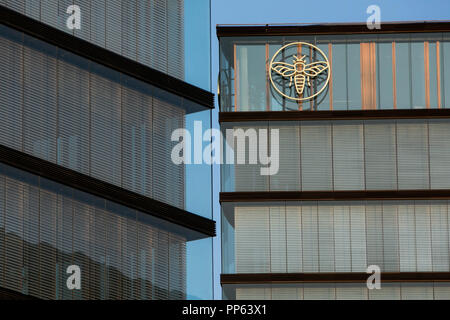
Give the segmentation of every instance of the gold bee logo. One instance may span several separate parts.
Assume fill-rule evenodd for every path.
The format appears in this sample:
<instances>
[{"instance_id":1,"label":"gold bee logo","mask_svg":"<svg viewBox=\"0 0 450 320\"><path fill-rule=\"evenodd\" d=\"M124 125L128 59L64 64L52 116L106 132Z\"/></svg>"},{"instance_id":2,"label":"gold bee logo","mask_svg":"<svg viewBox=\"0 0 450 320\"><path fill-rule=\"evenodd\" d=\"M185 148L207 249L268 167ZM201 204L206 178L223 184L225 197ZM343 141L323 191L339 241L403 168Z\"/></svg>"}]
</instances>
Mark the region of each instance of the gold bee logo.
<instances>
[{"instance_id":1,"label":"gold bee logo","mask_svg":"<svg viewBox=\"0 0 450 320\"><path fill-rule=\"evenodd\" d=\"M330 68L328 59L321 49L315 46L304 42L295 42L284 46L277 51L270 62L270 69L269 76L273 87L278 93L287 98L292 100L299 101L309 100L317 96L325 90L329 82L330 76ZM276 61L288 55L284 60L292 59L292 64L282 61ZM285 79L289 79L289 84L287 88L285 86ZM307 54L299 55L298 53L305 50ZM318 60L317 55L322 56L323 60ZM293 50L298 54L292 54ZM292 84L294 84L294 90L292 90ZM276 79L276 77L281 77L281 79Z\"/></svg>"}]
</instances>

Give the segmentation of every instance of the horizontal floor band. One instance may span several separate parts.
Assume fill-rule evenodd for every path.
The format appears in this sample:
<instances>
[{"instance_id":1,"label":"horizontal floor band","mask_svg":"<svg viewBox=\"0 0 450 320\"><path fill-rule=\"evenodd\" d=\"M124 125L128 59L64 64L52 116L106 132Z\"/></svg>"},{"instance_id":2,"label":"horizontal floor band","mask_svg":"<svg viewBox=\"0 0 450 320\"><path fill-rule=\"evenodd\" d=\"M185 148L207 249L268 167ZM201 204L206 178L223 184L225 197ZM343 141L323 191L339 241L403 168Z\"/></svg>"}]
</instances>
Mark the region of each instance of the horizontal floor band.
<instances>
[{"instance_id":1,"label":"horizontal floor band","mask_svg":"<svg viewBox=\"0 0 450 320\"><path fill-rule=\"evenodd\" d=\"M282 273L260 274L221 274L221 285L236 284L256 284L277 283L281 284L286 283L319 283L324 282L328 283L343 282L366 282L368 277L372 274L351 272L344 273ZM431 282L435 281L446 282L450 282L450 272L381 272L381 281L390 282Z\"/></svg>"},{"instance_id":2,"label":"horizontal floor band","mask_svg":"<svg viewBox=\"0 0 450 320\"><path fill-rule=\"evenodd\" d=\"M220 25L216 26L217 37L254 36L274 36L299 35L344 34L353 34L362 33L373 34L414 32L418 33L429 32L446 32L450 31L450 22L446 21L425 21L421 22L383 22L380 29L369 30L366 23L333 23L315 24L293 25Z\"/></svg>"},{"instance_id":3,"label":"horizontal floor band","mask_svg":"<svg viewBox=\"0 0 450 320\"><path fill-rule=\"evenodd\" d=\"M78 172L15 150L4 146L0 145L0 162L65 185L122 205L143 212L160 219L163 227L169 228L190 240L194 240L216 235L216 230L215 221L197 215L181 209L147 197L83 174Z\"/></svg>"},{"instance_id":4,"label":"horizontal floor band","mask_svg":"<svg viewBox=\"0 0 450 320\"><path fill-rule=\"evenodd\" d=\"M0 300L15 300L19 301L28 300L41 300L37 298L32 296L23 294L19 292L11 290L6 288L0 287Z\"/></svg>"},{"instance_id":5,"label":"horizontal floor band","mask_svg":"<svg viewBox=\"0 0 450 320\"><path fill-rule=\"evenodd\" d=\"M426 200L445 200L450 199L450 189L444 189L442 190L381 190L359 191L305 191L301 192L289 191L245 192L220 192L220 202L256 202L279 201L318 201L361 200L417 200L421 199Z\"/></svg>"},{"instance_id":6,"label":"horizontal floor band","mask_svg":"<svg viewBox=\"0 0 450 320\"><path fill-rule=\"evenodd\" d=\"M199 104L210 109L214 109L214 96L211 92L207 91L171 76L100 47L82 39L74 36L31 18L0 5L0 23L4 24L8 26L78 55L145 82L177 95Z\"/></svg>"},{"instance_id":7,"label":"horizontal floor band","mask_svg":"<svg viewBox=\"0 0 450 320\"><path fill-rule=\"evenodd\" d=\"M450 118L450 109L399 109L395 110L360 110L338 111L265 111L243 112L219 112L219 122L238 122L261 121L286 121L329 120L355 120L386 119L429 119Z\"/></svg>"}]
</instances>

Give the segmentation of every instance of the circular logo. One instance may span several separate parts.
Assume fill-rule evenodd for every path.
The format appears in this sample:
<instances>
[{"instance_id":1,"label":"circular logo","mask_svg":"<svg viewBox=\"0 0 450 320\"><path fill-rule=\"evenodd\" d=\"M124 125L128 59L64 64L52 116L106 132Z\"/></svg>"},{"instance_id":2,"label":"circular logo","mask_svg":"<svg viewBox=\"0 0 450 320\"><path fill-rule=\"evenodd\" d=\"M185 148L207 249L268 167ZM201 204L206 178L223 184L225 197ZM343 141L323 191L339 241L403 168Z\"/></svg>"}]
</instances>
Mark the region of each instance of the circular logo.
<instances>
[{"instance_id":1,"label":"circular logo","mask_svg":"<svg viewBox=\"0 0 450 320\"><path fill-rule=\"evenodd\" d=\"M304 101L312 99L322 93L326 88L330 79L330 67L328 59L321 49L311 44L303 42L293 42L282 47L275 53L270 62L270 70L269 75L272 86L279 94L288 99L296 101Z\"/></svg>"}]
</instances>

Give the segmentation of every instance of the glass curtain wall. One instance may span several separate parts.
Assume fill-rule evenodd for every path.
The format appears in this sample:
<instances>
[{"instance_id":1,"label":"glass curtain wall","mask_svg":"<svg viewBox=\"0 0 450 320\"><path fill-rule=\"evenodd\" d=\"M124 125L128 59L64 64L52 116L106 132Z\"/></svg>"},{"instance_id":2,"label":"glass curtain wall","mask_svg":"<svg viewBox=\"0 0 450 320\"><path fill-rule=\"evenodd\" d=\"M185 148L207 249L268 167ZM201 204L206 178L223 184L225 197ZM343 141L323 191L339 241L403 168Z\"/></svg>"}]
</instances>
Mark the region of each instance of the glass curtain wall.
<instances>
[{"instance_id":1,"label":"glass curtain wall","mask_svg":"<svg viewBox=\"0 0 450 320\"><path fill-rule=\"evenodd\" d=\"M423 34L357 35L264 37L221 37L220 42L220 103L221 111L228 112L251 111L330 110L410 109L439 108L450 108L450 100L448 96L450 82L445 75L449 74L450 58L450 36L446 33L425 33ZM331 78L327 89L321 94L310 101L301 103L284 98L273 89L268 78L270 60L277 50L286 44L299 41L313 44L323 51L328 58L331 68Z\"/></svg>"}]
</instances>

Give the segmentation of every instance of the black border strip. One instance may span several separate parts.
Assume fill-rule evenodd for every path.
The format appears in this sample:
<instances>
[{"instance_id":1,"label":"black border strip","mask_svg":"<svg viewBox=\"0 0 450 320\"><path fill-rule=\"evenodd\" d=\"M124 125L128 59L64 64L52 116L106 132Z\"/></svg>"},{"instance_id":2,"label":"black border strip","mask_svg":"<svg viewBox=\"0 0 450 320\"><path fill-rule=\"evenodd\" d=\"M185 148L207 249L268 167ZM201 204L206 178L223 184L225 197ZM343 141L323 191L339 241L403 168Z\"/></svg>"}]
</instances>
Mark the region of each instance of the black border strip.
<instances>
[{"instance_id":1,"label":"black border strip","mask_svg":"<svg viewBox=\"0 0 450 320\"><path fill-rule=\"evenodd\" d=\"M409 32L413 33L424 32L446 32L450 31L450 21L418 21L414 22L381 22L381 29L368 29L366 23L350 23L295 25L216 25L216 32L218 37L255 36L273 36L302 35L341 34L373 34L402 33Z\"/></svg>"},{"instance_id":2,"label":"black border strip","mask_svg":"<svg viewBox=\"0 0 450 320\"><path fill-rule=\"evenodd\" d=\"M366 282L370 274L353 272L345 272L341 273L284 273L262 274L221 274L221 285L227 285L232 284L236 285L243 284L265 284L269 283L274 284L307 283L321 283L325 282L329 283L344 282ZM381 272L381 281L390 282L450 282L450 272Z\"/></svg>"},{"instance_id":3,"label":"black border strip","mask_svg":"<svg viewBox=\"0 0 450 320\"><path fill-rule=\"evenodd\" d=\"M212 93L156 70L141 64L125 57L102 48L89 42L64 32L0 5L0 23L4 24L15 29L71 52L98 63L118 71L187 99L210 109L214 109L214 95Z\"/></svg>"},{"instance_id":4,"label":"black border strip","mask_svg":"<svg viewBox=\"0 0 450 320\"><path fill-rule=\"evenodd\" d=\"M266 111L244 112L219 112L219 122L236 122L259 121L289 121L312 120L359 120L382 119L431 119L450 118L450 109L397 109L393 110L360 110L338 111Z\"/></svg>"},{"instance_id":5,"label":"black border strip","mask_svg":"<svg viewBox=\"0 0 450 320\"><path fill-rule=\"evenodd\" d=\"M160 219L162 226L184 236L189 240L194 240L209 237L214 237L216 233L215 221L194 214L153 199L146 197L119 187L85 175L70 169L65 168L55 164L0 145L0 162L65 185L100 197L111 201L148 214L152 216Z\"/></svg>"},{"instance_id":6,"label":"black border strip","mask_svg":"<svg viewBox=\"0 0 450 320\"><path fill-rule=\"evenodd\" d=\"M450 189L444 189L440 190L379 190L357 191L291 191L285 191L249 192L220 192L220 202L258 202L281 201L321 201L368 200L445 200L450 199Z\"/></svg>"}]
</instances>

